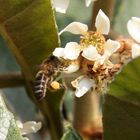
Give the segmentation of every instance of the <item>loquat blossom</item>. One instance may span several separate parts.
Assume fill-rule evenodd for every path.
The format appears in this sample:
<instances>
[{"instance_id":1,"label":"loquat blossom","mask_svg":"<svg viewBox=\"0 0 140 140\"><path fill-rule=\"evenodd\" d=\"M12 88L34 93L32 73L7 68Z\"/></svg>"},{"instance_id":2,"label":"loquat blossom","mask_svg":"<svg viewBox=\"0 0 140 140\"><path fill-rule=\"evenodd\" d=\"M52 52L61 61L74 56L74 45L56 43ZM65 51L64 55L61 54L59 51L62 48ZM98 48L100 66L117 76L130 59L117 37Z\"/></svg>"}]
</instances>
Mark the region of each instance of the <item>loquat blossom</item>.
<instances>
[{"instance_id":1,"label":"loquat blossom","mask_svg":"<svg viewBox=\"0 0 140 140\"><path fill-rule=\"evenodd\" d=\"M82 52L82 56L89 60L93 61L97 61L98 63L103 64L105 60L109 58L113 52L114 53L120 46L120 44L116 41L109 39L105 42L105 38L101 35L103 34L107 35L109 32L110 27L110 23L108 17L104 14L102 10L99 10L98 15L97 15L95 24L96 28L97 31L95 32L88 31L88 26L82 23L78 22L72 22L59 33L60 35L64 32L70 32L73 34L78 34L82 35L81 38L81 43L79 44L75 42L70 42L66 44L65 48L56 48L53 53L54 56L60 57L65 59L74 60L78 58L81 52ZM104 55L102 55L102 51L104 51Z\"/></svg>"},{"instance_id":2,"label":"loquat blossom","mask_svg":"<svg viewBox=\"0 0 140 140\"><path fill-rule=\"evenodd\" d=\"M140 40L140 18L136 17L133 17L128 21L127 26L128 31L131 36L137 43L133 43L132 48L132 58L136 58L136 57L140 56L140 44L139 46Z\"/></svg>"},{"instance_id":3,"label":"loquat blossom","mask_svg":"<svg viewBox=\"0 0 140 140\"><path fill-rule=\"evenodd\" d=\"M75 93L76 97L81 97L82 96L92 88L93 88L94 84L95 86L95 81L91 79L90 80L87 76L81 75L83 76L78 77L76 80L72 81L72 86L76 88L76 89Z\"/></svg>"},{"instance_id":4,"label":"loquat blossom","mask_svg":"<svg viewBox=\"0 0 140 140\"><path fill-rule=\"evenodd\" d=\"M54 6L56 11L62 13L66 13L66 11L69 5L70 1L71 0L52 0L52 2ZM90 2L94 2L96 0L85 0L85 3L87 7L92 3Z\"/></svg>"},{"instance_id":5,"label":"loquat blossom","mask_svg":"<svg viewBox=\"0 0 140 140\"><path fill-rule=\"evenodd\" d=\"M110 27L110 22L108 18L102 10L99 10L98 14L97 14L95 23L96 31L88 31L88 26L85 24L78 22L72 22L61 31L60 31L59 35L60 35L64 32L69 32L73 34L80 35L81 35L79 43L75 42L68 42L64 48L56 48L53 53L54 56L58 57L71 62L76 61L80 61L79 58L82 60L80 63L75 63L77 64L77 69L76 69L71 72L75 72L79 67L83 74L83 76L78 77L74 82L73 80L72 84L76 89L75 95L78 97L81 97L91 89L97 87L97 83L99 85L105 86L101 80L104 76L105 78L107 74L109 75L110 68L114 66L110 61L109 59L113 53L115 53L120 47L120 42L109 39L106 41L103 35L107 35L109 33ZM86 72L84 72L85 67L86 65Z\"/></svg>"},{"instance_id":6,"label":"loquat blossom","mask_svg":"<svg viewBox=\"0 0 140 140\"><path fill-rule=\"evenodd\" d=\"M30 121L23 123L21 121L17 120L16 123L17 121L17 125L20 130L20 131L22 135L26 135L31 133L35 133L40 129L42 125L41 122ZM23 138L26 140L28 140L28 138L26 137Z\"/></svg>"}]
</instances>

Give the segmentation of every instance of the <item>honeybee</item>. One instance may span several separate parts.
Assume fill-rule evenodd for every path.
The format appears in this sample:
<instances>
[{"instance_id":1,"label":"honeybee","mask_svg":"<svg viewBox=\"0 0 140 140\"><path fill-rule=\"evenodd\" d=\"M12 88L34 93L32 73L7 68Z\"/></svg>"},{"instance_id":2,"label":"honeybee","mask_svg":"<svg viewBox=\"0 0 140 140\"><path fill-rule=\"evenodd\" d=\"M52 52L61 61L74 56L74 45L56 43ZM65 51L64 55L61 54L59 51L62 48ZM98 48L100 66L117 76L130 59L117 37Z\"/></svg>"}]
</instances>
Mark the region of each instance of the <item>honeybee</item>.
<instances>
[{"instance_id":1,"label":"honeybee","mask_svg":"<svg viewBox=\"0 0 140 140\"><path fill-rule=\"evenodd\" d=\"M61 60L54 56L50 56L49 58L44 60L40 66L40 69L38 73L36 74L34 86L35 92L34 90L35 96L38 100L40 100L44 98L46 94L46 90L49 89L60 89L60 85L61 86L57 81L53 81L55 76L57 76L57 75L63 68L63 64L62 60Z\"/></svg>"}]
</instances>

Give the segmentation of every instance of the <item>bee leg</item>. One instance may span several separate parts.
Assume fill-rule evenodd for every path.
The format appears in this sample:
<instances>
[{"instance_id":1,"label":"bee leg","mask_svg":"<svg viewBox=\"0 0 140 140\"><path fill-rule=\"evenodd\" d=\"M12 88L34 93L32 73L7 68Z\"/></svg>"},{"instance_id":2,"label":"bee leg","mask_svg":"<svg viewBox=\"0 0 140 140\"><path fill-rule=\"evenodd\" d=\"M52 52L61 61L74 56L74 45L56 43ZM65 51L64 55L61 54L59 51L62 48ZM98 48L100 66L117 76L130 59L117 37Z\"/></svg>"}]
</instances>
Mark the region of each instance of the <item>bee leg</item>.
<instances>
[{"instance_id":1,"label":"bee leg","mask_svg":"<svg viewBox=\"0 0 140 140\"><path fill-rule=\"evenodd\" d=\"M47 89L52 90L51 84L53 81L53 77L51 77L48 82L47 85Z\"/></svg>"},{"instance_id":2,"label":"bee leg","mask_svg":"<svg viewBox=\"0 0 140 140\"><path fill-rule=\"evenodd\" d=\"M62 89L66 89L66 86L64 84L60 83L60 88Z\"/></svg>"},{"instance_id":3,"label":"bee leg","mask_svg":"<svg viewBox=\"0 0 140 140\"><path fill-rule=\"evenodd\" d=\"M60 89L66 89L66 86L63 81L62 78L61 73L59 76L55 78L55 81L59 81Z\"/></svg>"}]
</instances>

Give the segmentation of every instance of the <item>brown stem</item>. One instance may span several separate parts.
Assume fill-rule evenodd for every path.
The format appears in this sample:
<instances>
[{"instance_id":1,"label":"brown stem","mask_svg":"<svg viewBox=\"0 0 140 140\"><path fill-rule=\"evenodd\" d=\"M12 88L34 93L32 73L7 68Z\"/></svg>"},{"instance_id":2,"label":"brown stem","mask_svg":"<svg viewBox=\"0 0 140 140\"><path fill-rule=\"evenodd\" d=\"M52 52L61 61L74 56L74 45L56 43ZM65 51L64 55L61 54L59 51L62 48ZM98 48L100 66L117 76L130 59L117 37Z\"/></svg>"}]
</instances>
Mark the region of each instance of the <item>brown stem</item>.
<instances>
[{"instance_id":1,"label":"brown stem","mask_svg":"<svg viewBox=\"0 0 140 140\"><path fill-rule=\"evenodd\" d=\"M98 133L102 134L102 125L101 114L99 110L100 100L100 95L99 95L96 93L91 92L86 94L83 97L79 98L75 98L74 119L73 124L74 126L85 139L88 139L92 137Z\"/></svg>"},{"instance_id":2,"label":"brown stem","mask_svg":"<svg viewBox=\"0 0 140 140\"><path fill-rule=\"evenodd\" d=\"M14 87L23 86L26 84L23 82L25 82L23 77L21 73L22 72L10 72L8 73L1 73L0 76L0 88Z\"/></svg>"},{"instance_id":3,"label":"brown stem","mask_svg":"<svg viewBox=\"0 0 140 140\"><path fill-rule=\"evenodd\" d=\"M104 12L109 18L111 20L113 15L113 11L115 4L116 0L105 0L107 1L101 0L97 0L94 4L93 6L92 15L91 21L90 30L95 30L95 21L97 14L100 8L101 9L104 11Z\"/></svg>"},{"instance_id":4,"label":"brown stem","mask_svg":"<svg viewBox=\"0 0 140 140\"><path fill-rule=\"evenodd\" d=\"M106 37L107 38L114 39L114 40L120 37L121 35L115 31L111 29L109 33Z\"/></svg>"}]
</instances>

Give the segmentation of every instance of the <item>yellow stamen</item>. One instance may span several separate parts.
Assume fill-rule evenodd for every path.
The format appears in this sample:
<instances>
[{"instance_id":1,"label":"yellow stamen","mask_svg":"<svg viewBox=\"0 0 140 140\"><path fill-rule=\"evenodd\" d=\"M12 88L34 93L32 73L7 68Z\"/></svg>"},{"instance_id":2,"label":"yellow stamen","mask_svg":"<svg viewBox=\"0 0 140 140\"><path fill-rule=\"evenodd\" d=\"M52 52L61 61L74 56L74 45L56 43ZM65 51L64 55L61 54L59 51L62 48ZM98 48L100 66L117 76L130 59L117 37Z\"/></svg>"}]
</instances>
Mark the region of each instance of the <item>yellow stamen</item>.
<instances>
[{"instance_id":1,"label":"yellow stamen","mask_svg":"<svg viewBox=\"0 0 140 140\"><path fill-rule=\"evenodd\" d=\"M89 46L90 45L94 45L92 46L96 47L97 51L101 54L105 53L104 52L104 47L105 39L103 35L97 32L90 31L88 32L87 33L84 37L83 35L80 41L80 43L81 47L85 48Z\"/></svg>"}]
</instances>

